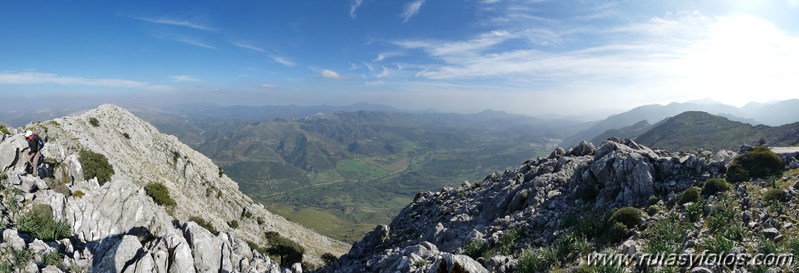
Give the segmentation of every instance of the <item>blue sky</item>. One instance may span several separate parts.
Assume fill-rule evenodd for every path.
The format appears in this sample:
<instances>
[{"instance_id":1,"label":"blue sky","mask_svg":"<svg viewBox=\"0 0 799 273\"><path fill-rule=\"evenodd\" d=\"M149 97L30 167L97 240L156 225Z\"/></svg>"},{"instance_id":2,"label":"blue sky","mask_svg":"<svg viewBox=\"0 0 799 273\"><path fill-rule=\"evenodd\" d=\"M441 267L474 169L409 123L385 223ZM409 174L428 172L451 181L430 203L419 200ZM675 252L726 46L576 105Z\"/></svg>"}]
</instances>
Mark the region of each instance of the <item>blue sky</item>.
<instances>
[{"instance_id":1,"label":"blue sky","mask_svg":"<svg viewBox=\"0 0 799 273\"><path fill-rule=\"evenodd\" d=\"M315 0L259 1L15 1L4 4L0 17L0 100L17 101L44 94L58 103L94 101L151 103L194 102L259 105L282 104L349 104L361 102L384 104L407 109L435 109L460 112L477 112L487 108L525 114L571 113L580 114L624 109L644 104L708 98L739 106L749 101L765 101L795 98L799 91L799 0L748 1L736 0L713 1L645 0L638 1L456 0Z\"/></svg>"}]
</instances>

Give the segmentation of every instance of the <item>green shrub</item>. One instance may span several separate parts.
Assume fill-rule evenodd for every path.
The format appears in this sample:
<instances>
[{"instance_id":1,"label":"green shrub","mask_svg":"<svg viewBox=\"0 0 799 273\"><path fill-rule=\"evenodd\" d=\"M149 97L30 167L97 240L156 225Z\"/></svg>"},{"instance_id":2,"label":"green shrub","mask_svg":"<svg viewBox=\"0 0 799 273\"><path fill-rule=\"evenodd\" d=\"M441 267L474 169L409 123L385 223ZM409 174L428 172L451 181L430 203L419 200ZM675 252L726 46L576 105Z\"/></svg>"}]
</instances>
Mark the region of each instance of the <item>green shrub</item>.
<instances>
[{"instance_id":1,"label":"green shrub","mask_svg":"<svg viewBox=\"0 0 799 273\"><path fill-rule=\"evenodd\" d=\"M769 189L763 196L762 200L766 203L768 204L772 202L772 201L785 202L787 201L787 196L783 190L779 189Z\"/></svg>"},{"instance_id":2,"label":"green shrub","mask_svg":"<svg viewBox=\"0 0 799 273\"><path fill-rule=\"evenodd\" d=\"M10 273L14 272L14 266L6 262L0 262L0 273Z\"/></svg>"},{"instance_id":3,"label":"green shrub","mask_svg":"<svg viewBox=\"0 0 799 273\"><path fill-rule=\"evenodd\" d=\"M200 217L194 216L193 216L189 218L189 221L195 222L195 223L204 228L210 232L215 235L218 235L218 231L211 223Z\"/></svg>"},{"instance_id":4,"label":"green shrub","mask_svg":"<svg viewBox=\"0 0 799 273\"><path fill-rule=\"evenodd\" d=\"M245 210L242 216L246 218L252 218L253 216L252 212L248 211L250 210Z\"/></svg>"},{"instance_id":5,"label":"green shrub","mask_svg":"<svg viewBox=\"0 0 799 273\"><path fill-rule=\"evenodd\" d=\"M129 139L130 139L130 135L128 133L124 133L122 134L124 138Z\"/></svg>"},{"instance_id":6,"label":"green shrub","mask_svg":"<svg viewBox=\"0 0 799 273\"><path fill-rule=\"evenodd\" d=\"M239 222L237 220L233 220L229 222L228 221L228 226L230 226L230 227L235 229L239 227Z\"/></svg>"},{"instance_id":7,"label":"green shrub","mask_svg":"<svg viewBox=\"0 0 799 273\"><path fill-rule=\"evenodd\" d=\"M218 167L218 174L219 178L222 178L225 173L223 169L220 167Z\"/></svg>"},{"instance_id":8,"label":"green shrub","mask_svg":"<svg viewBox=\"0 0 799 273\"><path fill-rule=\"evenodd\" d=\"M694 203L698 201L700 196L700 193L698 189L694 187L690 187L692 188L687 189L681 194L679 199L678 200L678 204L682 205L683 204L690 202L694 202Z\"/></svg>"},{"instance_id":9,"label":"green shrub","mask_svg":"<svg viewBox=\"0 0 799 273\"><path fill-rule=\"evenodd\" d=\"M516 242L522 235L521 229L517 228L514 228L509 230L504 234L500 237L496 247L498 254L503 255L511 255L513 247L515 246Z\"/></svg>"},{"instance_id":10,"label":"green shrub","mask_svg":"<svg viewBox=\"0 0 799 273\"><path fill-rule=\"evenodd\" d=\"M732 182L743 182L753 178L766 178L772 176L778 176L782 173L784 166L783 162L779 155L772 152L769 148L762 146L756 146L754 149L736 158L728 169L727 174L727 179Z\"/></svg>"},{"instance_id":11,"label":"green shrub","mask_svg":"<svg viewBox=\"0 0 799 273\"><path fill-rule=\"evenodd\" d=\"M145 190L148 196L149 196L158 204L164 206L175 206L176 202L170 196L168 188L164 184L158 183L153 182L149 183L145 186Z\"/></svg>"},{"instance_id":12,"label":"green shrub","mask_svg":"<svg viewBox=\"0 0 799 273\"><path fill-rule=\"evenodd\" d=\"M264 218L259 216L259 217L256 218L256 223L257 221L258 225L263 225L265 223L265 219Z\"/></svg>"},{"instance_id":13,"label":"green shrub","mask_svg":"<svg viewBox=\"0 0 799 273\"><path fill-rule=\"evenodd\" d=\"M79 162L83 170L84 178L89 179L96 177L101 186L108 182L115 173L113 166L108 161L107 156L88 150L81 150L79 154Z\"/></svg>"},{"instance_id":14,"label":"green shrub","mask_svg":"<svg viewBox=\"0 0 799 273\"><path fill-rule=\"evenodd\" d=\"M89 119L89 123L94 127L99 127L99 122L96 118L92 117L90 118Z\"/></svg>"},{"instance_id":15,"label":"green shrub","mask_svg":"<svg viewBox=\"0 0 799 273\"><path fill-rule=\"evenodd\" d=\"M659 201L659 200L656 196L652 195L648 198L648 205L651 206L656 205Z\"/></svg>"},{"instance_id":16,"label":"green shrub","mask_svg":"<svg viewBox=\"0 0 799 273\"><path fill-rule=\"evenodd\" d=\"M774 254L778 253L779 249L778 245L773 241L764 237L760 237L760 249L761 253L766 254Z\"/></svg>"},{"instance_id":17,"label":"green shrub","mask_svg":"<svg viewBox=\"0 0 799 273\"><path fill-rule=\"evenodd\" d=\"M5 180L9 177L8 176L5 172L0 172L0 180Z\"/></svg>"},{"instance_id":18,"label":"green shrub","mask_svg":"<svg viewBox=\"0 0 799 273\"><path fill-rule=\"evenodd\" d=\"M0 133L7 135L11 135L11 133L5 125L1 124L0 125Z\"/></svg>"},{"instance_id":19,"label":"green shrub","mask_svg":"<svg viewBox=\"0 0 799 273\"><path fill-rule=\"evenodd\" d=\"M632 228L641 223L642 213L639 209L631 207L625 207L615 211L612 215L610 219L613 222L618 222L624 224L628 228Z\"/></svg>"},{"instance_id":20,"label":"green shrub","mask_svg":"<svg viewBox=\"0 0 799 273\"><path fill-rule=\"evenodd\" d=\"M687 211L687 215L690 220L690 221L695 222L699 220L703 214L704 210L704 202L702 201L698 201L700 202L695 202L690 204L686 209Z\"/></svg>"},{"instance_id":21,"label":"green shrub","mask_svg":"<svg viewBox=\"0 0 799 273\"><path fill-rule=\"evenodd\" d=\"M608 242L614 243L618 243L627 238L628 228L626 225L620 222L613 222L606 234L606 238Z\"/></svg>"},{"instance_id":22,"label":"green shrub","mask_svg":"<svg viewBox=\"0 0 799 273\"><path fill-rule=\"evenodd\" d=\"M730 190L731 186L726 181L722 179L715 178L713 179L708 179L704 184L701 194L704 196L708 196L715 195L720 192L725 192Z\"/></svg>"},{"instance_id":23,"label":"green shrub","mask_svg":"<svg viewBox=\"0 0 799 273\"><path fill-rule=\"evenodd\" d=\"M268 254L268 249L251 241L246 241L248 245L251 249L256 251L261 254L265 255Z\"/></svg>"},{"instance_id":24,"label":"green shrub","mask_svg":"<svg viewBox=\"0 0 799 273\"><path fill-rule=\"evenodd\" d=\"M325 253L321 255L321 259L327 267L335 263L338 259L338 257L333 254L329 253Z\"/></svg>"},{"instance_id":25,"label":"green shrub","mask_svg":"<svg viewBox=\"0 0 799 273\"><path fill-rule=\"evenodd\" d=\"M69 237L71 234L71 228L68 223L55 220L52 213L52 209L49 205L37 204L26 214L19 217L16 224L20 232L30 233L33 237L46 241L53 241Z\"/></svg>"},{"instance_id":26,"label":"green shrub","mask_svg":"<svg viewBox=\"0 0 799 273\"><path fill-rule=\"evenodd\" d=\"M463 246L462 253L463 254L468 256L476 260L480 257L482 257L488 249L488 248L485 242L481 240L473 240Z\"/></svg>"},{"instance_id":27,"label":"green shrub","mask_svg":"<svg viewBox=\"0 0 799 273\"><path fill-rule=\"evenodd\" d=\"M287 267L293 265L291 264L302 262L302 257L305 251L303 247L297 243L283 236L276 232L267 232L265 235L270 246L267 250L268 254L279 258L281 266Z\"/></svg>"}]
</instances>

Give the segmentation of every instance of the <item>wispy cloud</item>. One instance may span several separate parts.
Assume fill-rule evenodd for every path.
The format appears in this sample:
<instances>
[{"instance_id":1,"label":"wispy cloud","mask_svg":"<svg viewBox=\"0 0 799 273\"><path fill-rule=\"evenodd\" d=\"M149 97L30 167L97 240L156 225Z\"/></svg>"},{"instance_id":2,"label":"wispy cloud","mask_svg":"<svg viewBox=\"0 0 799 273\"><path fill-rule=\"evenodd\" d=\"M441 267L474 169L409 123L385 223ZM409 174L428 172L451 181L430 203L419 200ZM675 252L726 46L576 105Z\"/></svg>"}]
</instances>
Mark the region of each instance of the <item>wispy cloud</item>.
<instances>
[{"instance_id":1,"label":"wispy cloud","mask_svg":"<svg viewBox=\"0 0 799 273\"><path fill-rule=\"evenodd\" d=\"M375 76L378 78L382 78L386 77L390 75L390 70L384 66L383 65L382 70L378 75Z\"/></svg>"},{"instance_id":2,"label":"wispy cloud","mask_svg":"<svg viewBox=\"0 0 799 273\"><path fill-rule=\"evenodd\" d=\"M266 89L271 89L275 87L275 86L271 84L264 83L260 85L261 88Z\"/></svg>"},{"instance_id":3,"label":"wispy cloud","mask_svg":"<svg viewBox=\"0 0 799 273\"><path fill-rule=\"evenodd\" d=\"M0 84L13 85L31 85L44 84L67 85L79 85L135 89L157 91L167 91L174 89L168 86L153 84L145 82L121 79L106 79L102 78L98 79L78 77L58 75L58 74L34 72L0 72Z\"/></svg>"},{"instance_id":4,"label":"wispy cloud","mask_svg":"<svg viewBox=\"0 0 799 273\"><path fill-rule=\"evenodd\" d=\"M341 75L333 70L325 69L320 72L320 76L331 79L341 79Z\"/></svg>"},{"instance_id":5,"label":"wispy cloud","mask_svg":"<svg viewBox=\"0 0 799 273\"><path fill-rule=\"evenodd\" d=\"M413 0L413 1L406 4L403 11L401 15L402 20L403 18L403 23L407 22L412 17L419 13L420 10L422 6L425 2L427 0Z\"/></svg>"},{"instance_id":6,"label":"wispy cloud","mask_svg":"<svg viewBox=\"0 0 799 273\"><path fill-rule=\"evenodd\" d=\"M379 62L384 60L385 58L386 57L382 54L378 54L378 56L374 57L376 58L371 61L373 62Z\"/></svg>"},{"instance_id":7,"label":"wispy cloud","mask_svg":"<svg viewBox=\"0 0 799 273\"><path fill-rule=\"evenodd\" d=\"M255 51L260 52L266 52L266 50L257 46L244 42L231 42L231 44L237 47L241 48Z\"/></svg>"},{"instance_id":8,"label":"wispy cloud","mask_svg":"<svg viewBox=\"0 0 799 273\"><path fill-rule=\"evenodd\" d=\"M349 14L351 18L355 19L357 16L357 14L356 13L358 8L362 5L363 1L364 0L351 0L350 9Z\"/></svg>"},{"instance_id":9,"label":"wispy cloud","mask_svg":"<svg viewBox=\"0 0 799 273\"><path fill-rule=\"evenodd\" d=\"M171 18L163 17L155 18L141 17L137 17L133 19L135 19L148 22L157 24L178 26L207 31L214 31L217 29L202 24L193 22L186 20Z\"/></svg>"},{"instance_id":10,"label":"wispy cloud","mask_svg":"<svg viewBox=\"0 0 799 273\"><path fill-rule=\"evenodd\" d=\"M204 41L195 38L187 37L181 37L176 39L178 41L185 44L186 44L199 47L216 50L217 48L214 46L209 44Z\"/></svg>"},{"instance_id":11,"label":"wispy cloud","mask_svg":"<svg viewBox=\"0 0 799 273\"><path fill-rule=\"evenodd\" d=\"M293 67L297 64L290 59L286 57L278 56L274 55L269 57L275 62L289 67Z\"/></svg>"},{"instance_id":12,"label":"wispy cloud","mask_svg":"<svg viewBox=\"0 0 799 273\"><path fill-rule=\"evenodd\" d=\"M198 82L201 80L193 76L187 75L175 75L177 76L173 76L169 77L171 78L173 82L185 83L192 82Z\"/></svg>"}]
</instances>

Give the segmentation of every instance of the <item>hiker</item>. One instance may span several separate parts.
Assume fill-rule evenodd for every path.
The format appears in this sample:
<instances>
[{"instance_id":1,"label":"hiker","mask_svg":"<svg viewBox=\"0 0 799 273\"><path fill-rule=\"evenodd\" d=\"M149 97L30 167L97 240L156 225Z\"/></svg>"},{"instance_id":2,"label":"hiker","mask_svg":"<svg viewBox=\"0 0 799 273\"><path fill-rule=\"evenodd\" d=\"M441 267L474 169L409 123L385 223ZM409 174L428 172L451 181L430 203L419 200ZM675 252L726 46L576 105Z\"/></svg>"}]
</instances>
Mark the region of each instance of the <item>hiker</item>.
<instances>
[{"instance_id":1,"label":"hiker","mask_svg":"<svg viewBox=\"0 0 799 273\"><path fill-rule=\"evenodd\" d=\"M25 132L24 137L28 143L28 150L26 156L26 162L30 165L32 169L32 173L34 177L38 177L38 163L41 156L41 149L44 145L43 140L38 136L29 130Z\"/></svg>"}]
</instances>

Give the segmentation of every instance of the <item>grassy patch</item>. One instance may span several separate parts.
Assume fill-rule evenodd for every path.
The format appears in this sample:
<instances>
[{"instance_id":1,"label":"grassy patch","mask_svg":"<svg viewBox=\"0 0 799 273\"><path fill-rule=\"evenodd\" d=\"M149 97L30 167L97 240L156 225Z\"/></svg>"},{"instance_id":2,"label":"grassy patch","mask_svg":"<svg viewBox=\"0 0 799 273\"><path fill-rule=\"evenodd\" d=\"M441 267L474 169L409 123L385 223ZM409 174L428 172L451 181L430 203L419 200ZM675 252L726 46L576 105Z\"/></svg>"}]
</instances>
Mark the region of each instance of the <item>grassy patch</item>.
<instances>
[{"instance_id":1,"label":"grassy patch","mask_svg":"<svg viewBox=\"0 0 799 273\"><path fill-rule=\"evenodd\" d=\"M68 223L55 220L52 213L52 209L49 205L37 204L27 213L18 218L16 225L21 232L29 233L29 234L44 241L53 241L68 237L71 235L71 229Z\"/></svg>"},{"instance_id":2,"label":"grassy patch","mask_svg":"<svg viewBox=\"0 0 799 273\"><path fill-rule=\"evenodd\" d=\"M689 225L680 221L675 214L668 217L658 222L652 227L647 230L647 236L648 238L644 247L644 252L651 254L666 253L679 253L682 241L689 228Z\"/></svg>"}]
</instances>

